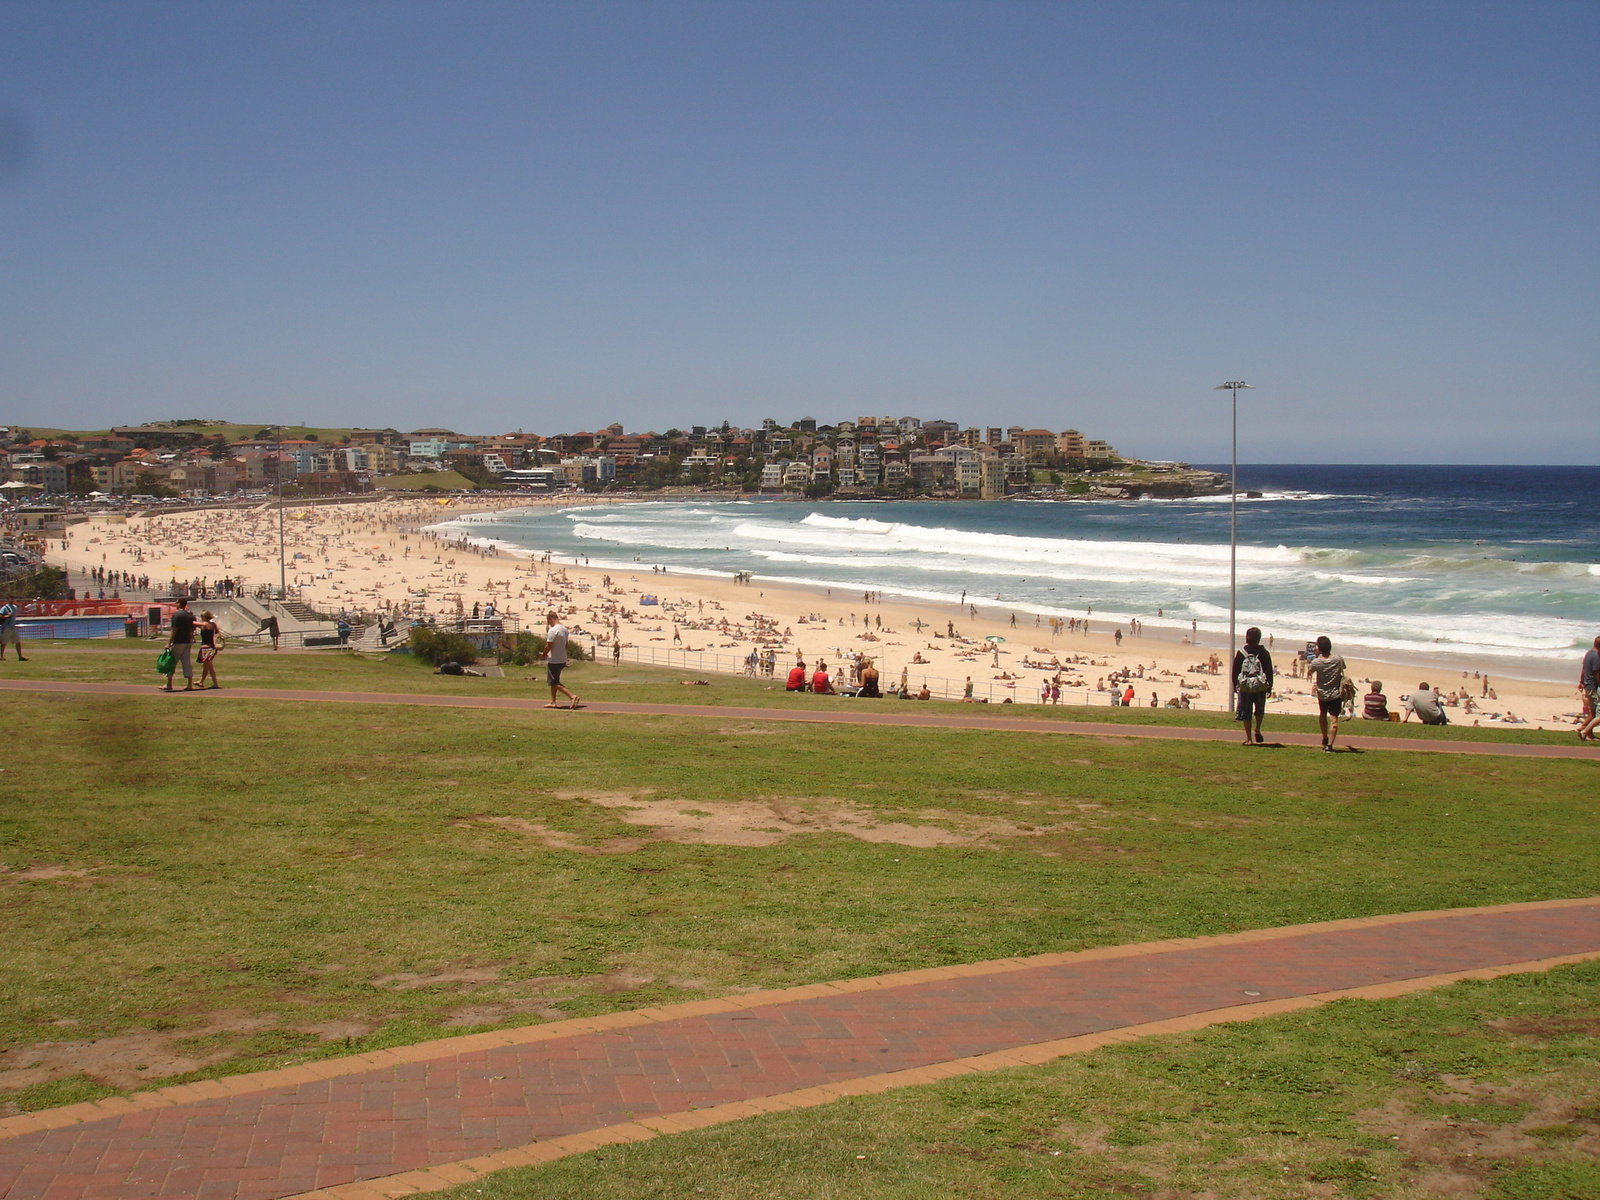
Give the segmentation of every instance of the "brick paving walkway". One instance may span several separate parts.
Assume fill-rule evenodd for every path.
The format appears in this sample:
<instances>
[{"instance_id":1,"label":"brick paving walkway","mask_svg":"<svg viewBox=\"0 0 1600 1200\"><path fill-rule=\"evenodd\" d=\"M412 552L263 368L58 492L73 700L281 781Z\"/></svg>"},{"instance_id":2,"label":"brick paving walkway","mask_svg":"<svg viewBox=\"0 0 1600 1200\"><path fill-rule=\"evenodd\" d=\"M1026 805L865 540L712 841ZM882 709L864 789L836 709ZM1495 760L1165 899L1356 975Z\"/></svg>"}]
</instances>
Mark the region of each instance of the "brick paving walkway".
<instances>
[{"instance_id":1,"label":"brick paving walkway","mask_svg":"<svg viewBox=\"0 0 1600 1200\"><path fill-rule=\"evenodd\" d=\"M142 1196L261 1200L310 1193L349 1198L407 1194L499 1166L535 1159L506 1150L542 1142L599 1130L632 1129L608 1140L630 1140L695 1124L689 1110L729 1104L736 1116L828 1099L827 1084L847 1088L898 1071L901 1084L939 1077L939 1065L999 1052L1001 1065L1065 1053L1051 1046L1038 1058L1004 1057L1007 1051L1200 1015L1189 1026L1262 1014L1351 989L1406 990L1406 982L1515 965L1529 969L1566 956L1600 957L1600 898L1336 922L914 972L469 1036L0 1120L0 1194L8 1200L131 1200ZM368 1186L350 1185L432 1165L437 1171Z\"/></svg>"},{"instance_id":2,"label":"brick paving walkway","mask_svg":"<svg viewBox=\"0 0 1600 1200\"><path fill-rule=\"evenodd\" d=\"M579 719L597 714L695 716L754 721L945 728L1142 739L1237 743L1241 740L1236 729L1129 724L1054 718L1034 718L929 712L904 702L886 700L880 708L865 700L860 710L805 709L806 699L796 698L794 707L775 708L585 701L578 713L551 714L558 719ZM0 690L57 694L143 696L169 703L213 703L231 700L265 700L538 711L547 711L543 699L513 697L242 688L158 696L156 686L115 683L0 680ZM1580 744L1560 745L1368 736L1362 728L1347 728L1342 729L1340 745L1347 749L1548 758L1573 758L1600 761L1600 749ZM1282 732L1273 735L1272 742L1289 746L1321 747L1319 734Z\"/></svg>"}]
</instances>

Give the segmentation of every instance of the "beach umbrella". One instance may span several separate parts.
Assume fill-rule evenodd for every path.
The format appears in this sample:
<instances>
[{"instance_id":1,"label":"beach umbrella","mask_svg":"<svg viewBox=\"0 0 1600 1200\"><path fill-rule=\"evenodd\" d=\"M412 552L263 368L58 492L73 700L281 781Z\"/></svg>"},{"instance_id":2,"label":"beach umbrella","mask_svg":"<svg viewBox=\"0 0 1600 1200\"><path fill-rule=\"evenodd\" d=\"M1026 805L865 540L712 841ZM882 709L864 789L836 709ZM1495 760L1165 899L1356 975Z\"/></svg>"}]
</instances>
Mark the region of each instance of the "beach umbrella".
<instances>
[{"instance_id":1,"label":"beach umbrella","mask_svg":"<svg viewBox=\"0 0 1600 1200\"><path fill-rule=\"evenodd\" d=\"M999 635L987 635L984 640L990 643L997 644L1002 644L1006 642L1006 638Z\"/></svg>"}]
</instances>

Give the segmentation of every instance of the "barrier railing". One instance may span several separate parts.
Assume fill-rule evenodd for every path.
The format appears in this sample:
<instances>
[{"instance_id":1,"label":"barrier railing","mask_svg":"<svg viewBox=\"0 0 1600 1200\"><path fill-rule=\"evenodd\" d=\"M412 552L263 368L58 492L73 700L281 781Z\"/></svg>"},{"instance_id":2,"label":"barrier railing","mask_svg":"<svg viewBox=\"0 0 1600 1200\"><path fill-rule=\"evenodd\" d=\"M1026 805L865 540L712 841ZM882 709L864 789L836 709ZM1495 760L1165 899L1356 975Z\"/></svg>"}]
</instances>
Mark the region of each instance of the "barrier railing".
<instances>
[{"instance_id":1,"label":"barrier railing","mask_svg":"<svg viewBox=\"0 0 1600 1200\"><path fill-rule=\"evenodd\" d=\"M680 669L692 672L767 678L781 685L793 660L792 651L781 650L770 677L760 665L752 672L745 657L708 651L623 645L618 654L609 643L595 648L596 661L618 661ZM1039 693L1039 674L1010 681L972 678L972 701L981 703L1048 704L1055 703L1107 707L1122 694L1085 688L1061 688L1059 701L1043 701ZM931 699L960 700L966 698L967 681L917 672L919 664L911 664L906 678L913 695L926 685ZM880 689L898 688L900 672L880 667ZM1206 701L1191 701L1191 710L1227 711L1226 704ZM830 672L835 688L843 687L849 679ZM1134 707L1148 707L1148 699L1136 695ZM1136 687L1152 680L1135 680Z\"/></svg>"},{"instance_id":2,"label":"barrier railing","mask_svg":"<svg viewBox=\"0 0 1600 1200\"><path fill-rule=\"evenodd\" d=\"M17 626L20 636L28 640L65 640L115 638L127 637L125 616L121 614L99 614L77 615L63 615L18 619ZM136 617L137 636L144 637L147 627L146 620Z\"/></svg>"}]
</instances>

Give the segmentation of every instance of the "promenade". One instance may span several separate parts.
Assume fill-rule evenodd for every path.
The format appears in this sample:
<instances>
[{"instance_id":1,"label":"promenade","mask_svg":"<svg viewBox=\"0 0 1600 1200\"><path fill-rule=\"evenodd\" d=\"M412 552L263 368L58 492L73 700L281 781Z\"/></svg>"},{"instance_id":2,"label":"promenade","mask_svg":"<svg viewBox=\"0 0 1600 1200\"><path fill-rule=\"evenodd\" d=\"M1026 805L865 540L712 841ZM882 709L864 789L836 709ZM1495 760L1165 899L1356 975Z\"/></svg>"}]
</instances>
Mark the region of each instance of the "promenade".
<instances>
[{"instance_id":1,"label":"promenade","mask_svg":"<svg viewBox=\"0 0 1600 1200\"><path fill-rule=\"evenodd\" d=\"M496 1170L773 1112L935 1081L959 1074L1035 1064L1122 1041L1287 1012L1344 997L1385 998L1466 978L1486 978L1600 957L1600 897L1358 919L1011 959L819 984L457 1037L277 1070L167 1088L0 1120L0 1194L8 1200L130 1200L147 1197L223 1200L371 1200L435 1191Z\"/></svg>"}]
</instances>

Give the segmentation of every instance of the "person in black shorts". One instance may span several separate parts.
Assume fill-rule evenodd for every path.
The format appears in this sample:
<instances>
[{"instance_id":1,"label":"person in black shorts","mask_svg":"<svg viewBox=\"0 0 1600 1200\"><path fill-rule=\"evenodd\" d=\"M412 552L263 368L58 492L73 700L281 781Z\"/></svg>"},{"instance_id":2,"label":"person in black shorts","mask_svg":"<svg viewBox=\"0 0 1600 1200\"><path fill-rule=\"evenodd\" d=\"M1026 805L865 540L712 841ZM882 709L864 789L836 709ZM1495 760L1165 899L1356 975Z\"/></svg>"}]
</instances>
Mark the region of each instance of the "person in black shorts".
<instances>
[{"instance_id":1,"label":"person in black shorts","mask_svg":"<svg viewBox=\"0 0 1600 1200\"><path fill-rule=\"evenodd\" d=\"M546 662L546 682L550 689L550 701L545 707L552 708L562 707L556 701L558 693L567 696L570 702L565 707L573 709L579 707L579 698L561 683L561 677L568 660L567 650L569 631L561 622L558 614L552 610L547 617L546 642L541 656Z\"/></svg>"},{"instance_id":2,"label":"person in black shorts","mask_svg":"<svg viewBox=\"0 0 1600 1200\"><path fill-rule=\"evenodd\" d=\"M1342 707L1346 665L1342 657L1333 654L1331 640L1324 635L1317 638L1315 643L1317 654L1307 665L1307 676L1313 683L1313 691L1318 701L1320 726L1324 751L1334 751L1338 732L1338 721Z\"/></svg>"},{"instance_id":3,"label":"person in black shorts","mask_svg":"<svg viewBox=\"0 0 1600 1200\"><path fill-rule=\"evenodd\" d=\"M1262 724L1266 701L1274 686L1274 669L1270 653L1261 643L1262 635L1260 628L1252 627L1246 631L1244 647L1234 655L1230 676L1230 687L1237 694L1239 719L1245 723L1244 745L1263 744Z\"/></svg>"}]
</instances>

